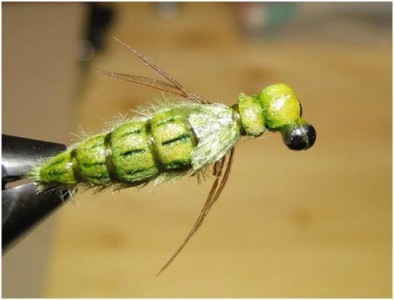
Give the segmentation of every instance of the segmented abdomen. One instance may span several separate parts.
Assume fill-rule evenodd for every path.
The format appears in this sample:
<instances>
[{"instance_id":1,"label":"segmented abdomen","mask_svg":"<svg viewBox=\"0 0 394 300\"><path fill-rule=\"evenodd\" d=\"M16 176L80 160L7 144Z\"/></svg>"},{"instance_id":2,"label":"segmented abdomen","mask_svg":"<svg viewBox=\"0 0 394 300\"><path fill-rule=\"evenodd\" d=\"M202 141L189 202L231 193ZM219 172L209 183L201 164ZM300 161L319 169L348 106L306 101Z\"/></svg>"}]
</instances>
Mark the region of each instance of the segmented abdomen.
<instances>
[{"instance_id":1,"label":"segmented abdomen","mask_svg":"<svg viewBox=\"0 0 394 300\"><path fill-rule=\"evenodd\" d=\"M76 145L71 147L66 151L44 162L37 170L37 181L44 184L74 184L83 182L92 186L105 186L115 183L123 183L133 185L138 185L149 181L164 172L184 170L191 168L192 152L197 143L194 133L186 117L169 110L155 115L149 120L132 120L122 124L109 133L95 135Z\"/></svg>"}]
</instances>

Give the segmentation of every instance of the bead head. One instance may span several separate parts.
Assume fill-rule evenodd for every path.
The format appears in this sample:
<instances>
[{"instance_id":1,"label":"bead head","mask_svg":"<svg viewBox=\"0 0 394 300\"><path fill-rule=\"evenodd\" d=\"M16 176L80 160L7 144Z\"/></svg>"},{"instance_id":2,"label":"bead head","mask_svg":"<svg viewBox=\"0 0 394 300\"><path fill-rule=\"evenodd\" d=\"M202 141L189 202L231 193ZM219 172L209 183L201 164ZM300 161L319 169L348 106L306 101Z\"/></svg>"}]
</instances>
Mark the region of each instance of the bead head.
<instances>
[{"instance_id":1,"label":"bead head","mask_svg":"<svg viewBox=\"0 0 394 300\"><path fill-rule=\"evenodd\" d=\"M315 142L316 138L316 131L313 126L302 119L299 119L297 122L283 128L281 131L283 141L289 149L298 151L301 150L306 150L313 146Z\"/></svg>"}]
</instances>

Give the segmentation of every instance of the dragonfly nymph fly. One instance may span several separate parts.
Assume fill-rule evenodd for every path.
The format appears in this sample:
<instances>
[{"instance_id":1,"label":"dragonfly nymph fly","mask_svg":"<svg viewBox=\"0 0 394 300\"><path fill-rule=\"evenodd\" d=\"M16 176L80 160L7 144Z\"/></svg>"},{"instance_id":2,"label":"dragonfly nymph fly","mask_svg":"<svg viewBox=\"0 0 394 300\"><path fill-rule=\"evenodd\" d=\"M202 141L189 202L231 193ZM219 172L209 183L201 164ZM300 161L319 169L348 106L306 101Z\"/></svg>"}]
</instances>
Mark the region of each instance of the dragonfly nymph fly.
<instances>
[{"instance_id":1,"label":"dragonfly nymph fly","mask_svg":"<svg viewBox=\"0 0 394 300\"><path fill-rule=\"evenodd\" d=\"M220 103L212 103L190 92L150 60L121 41L115 39L160 75L165 81L134 75L130 75L108 72L100 72L113 77L148 86L177 96L180 100L176 102L165 102L153 106L151 110L143 111L140 115L127 119L100 133L90 136L79 142L68 147L66 151L38 163L29 176L41 191L51 188L67 188L74 191L78 185L99 189L110 187L114 189L141 186L151 182L160 183L187 175L193 175L211 170L215 179L209 194L201 212L188 236L174 254L158 273L159 274L172 262L199 228L213 205L217 200L226 184L232 165L235 146L242 136L255 137L261 136L265 131L280 132L285 145L292 150L306 150L314 144L316 136L315 129L301 117L301 105L294 91L285 84L273 84L263 89L260 93L250 96L243 93L239 94L237 103L230 107Z\"/></svg>"}]
</instances>

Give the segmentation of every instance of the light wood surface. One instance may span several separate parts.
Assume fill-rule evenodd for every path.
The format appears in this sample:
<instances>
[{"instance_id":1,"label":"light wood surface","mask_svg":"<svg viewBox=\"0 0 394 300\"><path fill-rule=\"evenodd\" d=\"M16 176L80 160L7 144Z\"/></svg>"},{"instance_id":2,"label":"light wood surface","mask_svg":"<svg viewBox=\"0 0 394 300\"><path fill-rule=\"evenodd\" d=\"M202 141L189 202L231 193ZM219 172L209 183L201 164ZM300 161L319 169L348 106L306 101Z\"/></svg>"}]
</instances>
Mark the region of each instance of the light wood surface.
<instances>
[{"instance_id":1,"label":"light wood surface","mask_svg":"<svg viewBox=\"0 0 394 300\"><path fill-rule=\"evenodd\" d=\"M69 204L59 212L45 290L45 296L53 297L390 297L391 288L391 41L380 40L362 45L332 40L288 37L271 41L251 41L243 38L237 30L231 6L223 4L191 4L184 4L182 14L175 20L159 19L149 4L119 4L118 19L110 33L126 41L164 68L190 90L211 100L228 104L235 104L238 92L255 93L272 82L286 82L294 88L302 101L305 118L315 125L318 138L315 146L307 152L290 152L283 144L279 135L273 133L261 139L242 141L237 147L233 170L226 188L201 229L170 268L157 279L155 274L179 245L190 229L204 202L212 181L198 185L195 179L185 179L173 185L160 186L152 192L150 186L140 190L106 191L96 194L87 191L79 194L75 206ZM153 75L150 70L114 41L107 40L108 50L95 58L78 110L79 124L88 131L96 131L119 113L124 113L161 95L154 90L98 75L96 69L120 72Z\"/></svg>"},{"instance_id":2,"label":"light wood surface","mask_svg":"<svg viewBox=\"0 0 394 300\"><path fill-rule=\"evenodd\" d=\"M79 69L74 56L74 47L78 40L85 18L84 4L78 3L57 3L10 2L2 4L2 133L12 135L61 143L68 143L71 126L75 124L73 117L74 105L73 101L75 93L75 79ZM36 298L43 297L43 287L47 279L47 267L51 262L49 258L53 237L56 231L56 213L39 225L2 256L2 283L1 296L5 298Z\"/></svg>"}]
</instances>

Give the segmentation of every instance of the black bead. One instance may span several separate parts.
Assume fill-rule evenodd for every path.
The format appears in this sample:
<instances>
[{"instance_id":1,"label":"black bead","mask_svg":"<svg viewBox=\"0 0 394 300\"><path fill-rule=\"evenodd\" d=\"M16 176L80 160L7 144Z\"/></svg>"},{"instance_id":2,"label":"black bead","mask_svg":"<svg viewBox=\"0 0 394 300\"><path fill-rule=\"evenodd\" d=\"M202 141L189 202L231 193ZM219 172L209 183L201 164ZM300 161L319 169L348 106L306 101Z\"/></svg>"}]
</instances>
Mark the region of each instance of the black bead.
<instances>
[{"instance_id":1,"label":"black bead","mask_svg":"<svg viewBox=\"0 0 394 300\"><path fill-rule=\"evenodd\" d=\"M305 150L310 148L314 144L316 137L316 132L313 126L309 124L305 123L303 124L299 124L289 127L282 131L282 137L284 142L290 150Z\"/></svg>"}]
</instances>

